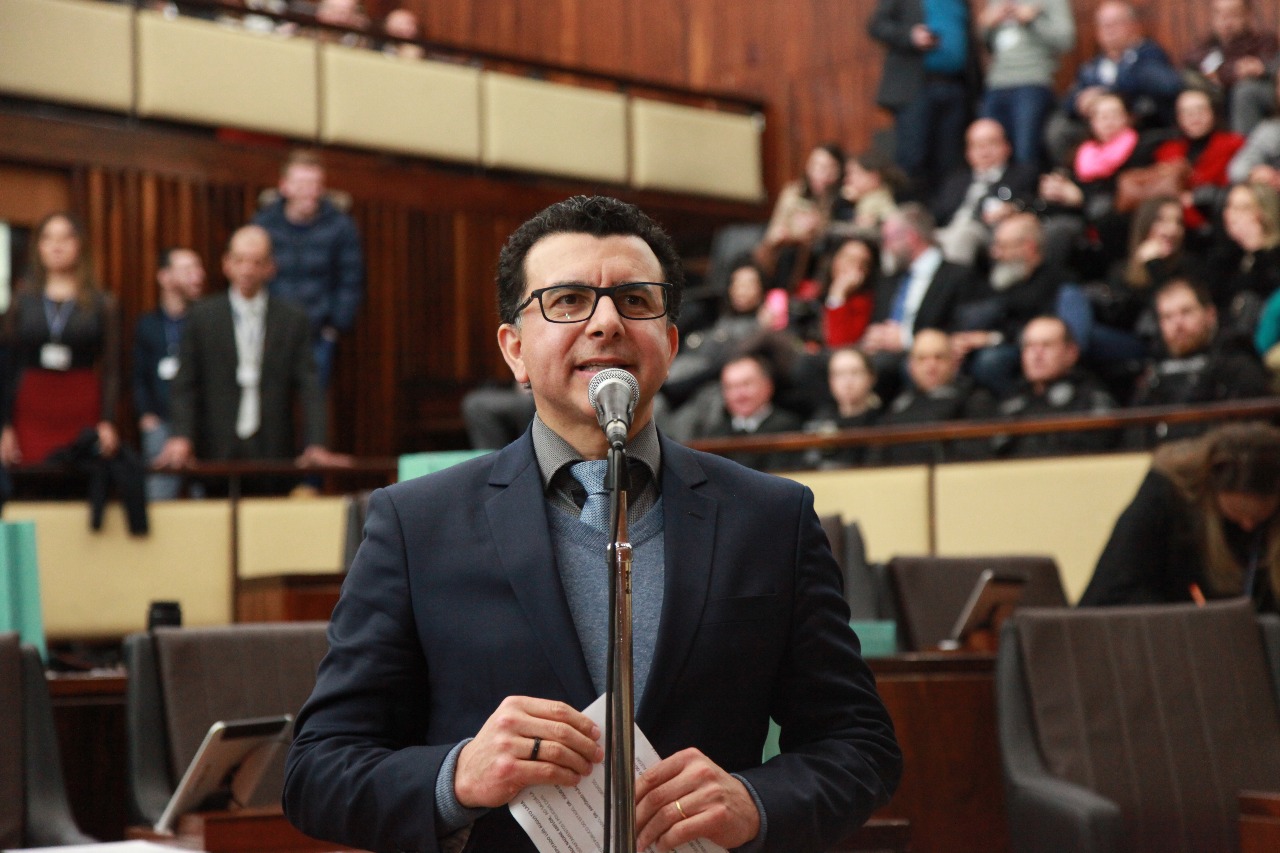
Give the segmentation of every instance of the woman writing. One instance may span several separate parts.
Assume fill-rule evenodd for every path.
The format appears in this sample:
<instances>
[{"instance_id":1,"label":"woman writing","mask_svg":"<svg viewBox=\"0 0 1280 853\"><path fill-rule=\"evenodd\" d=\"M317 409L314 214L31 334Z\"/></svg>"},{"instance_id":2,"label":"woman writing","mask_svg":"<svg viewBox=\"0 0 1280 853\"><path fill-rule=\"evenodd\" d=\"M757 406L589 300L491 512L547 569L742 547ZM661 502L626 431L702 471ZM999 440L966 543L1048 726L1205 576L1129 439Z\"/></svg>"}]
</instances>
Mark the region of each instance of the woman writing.
<instances>
[{"instance_id":1,"label":"woman writing","mask_svg":"<svg viewBox=\"0 0 1280 853\"><path fill-rule=\"evenodd\" d=\"M54 213L36 227L28 274L5 316L4 335L8 350L8 363L0 408L4 425L0 437L0 464L41 463L53 452L74 442L86 428L95 429L100 454L111 457L119 446L114 420L119 381L119 321L114 300L100 289L94 279L82 228L66 213Z\"/></svg>"},{"instance_id":2,"label":"woman writing","mask_svg":"<svg viewBox=\"0 0 1280 853\"><path fill-rule=\"evenodd\" d=\"M1280 585L1280 429L1260 423L1225 424L1197 439L1166 444L1155 451L1152 467L1134 499L1119 518L1079 605L1089 606L1183 602L1248 595L1259 610L1276 612Z\"/></svg>"}]
</instances>

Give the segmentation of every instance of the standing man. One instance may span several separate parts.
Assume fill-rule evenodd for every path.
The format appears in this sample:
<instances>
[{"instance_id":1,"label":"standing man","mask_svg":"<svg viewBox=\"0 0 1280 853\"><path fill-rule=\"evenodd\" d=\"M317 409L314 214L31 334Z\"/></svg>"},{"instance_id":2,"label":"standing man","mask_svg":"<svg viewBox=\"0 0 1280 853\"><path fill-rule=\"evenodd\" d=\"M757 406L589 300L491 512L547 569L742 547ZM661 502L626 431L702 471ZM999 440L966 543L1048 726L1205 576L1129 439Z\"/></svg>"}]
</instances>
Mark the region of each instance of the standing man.
<instances>
[{"instance_id":1,"label":"standing man","mask_svg":"<svg viewBox=\"0 0 1280 853\"><path fill-rule=\"evenodd\" d=\"M699 837L744 850L823 851L856 829L895 789L902 764L891 724L848 624L838 573L805 487L682 447L657 433L652 405L677 349L683 273L670 238L640 210L613 199L576 197L544 209L512 234L498 260L499 346L517 381L530 383L538 414L523 437L494 454L373 493L364 540L335 609L315 691L300 713L286 771L284 806L289 819L310 835L365 849L534 851L534 846L504 806L530 785L577 785L603 757L599 730L580 711L604 691L608 615L604 560L607 536L578 505L587 493L598 496L607 444L587 396L590 379L602 368L622 368L634 375L640 390L627 442L632 474L628 519L634 551L634 636L636 721L663 759L637 780L637 849L656 843L665 850ZM761 754L770 716L781 726L782 755L761 765Z\"/></svg>"},{"instance_id":2,"label":"standing man","mask_svg":"<svg viewBox=\"0 0 1280 853\"><path fill-rule=\"evenodd\" d=\"M196 459L219 460L292 458L298 453L299 441L293 414L296 406L303 415L304 448L298 464L330 464L334 458L324 448L325 423L306 315L294 304L267 294L264 288L274 273L270 238L261 227L249 225L234 232L221 264L230 290L202 301L191 309L179 350L179 367L172 386L172 434L156 461L157 466L179 468Z\"/></svg>"},{"instance_id":3,"label":"standing man","mask_svg":"<svg viewBox=\"0 0 1280 853\"><path fill-rule=\"evenodd\" d=\"M325 171L318 157L310 151L295 151L285 160L278 187L280 198L259 212L252 222L268 231L274 249L276 275L270 286L271 295L292 301L303 308L310 319L320 388L328 388L338 337L353 327L362 298L364 271L359 235L353 220L325 197Z\"/></svg>"},{"instance_id":4,"label":"standing man","mask_svg":"<svg viewBox=\"0 0 1280 853\"><path fill-rule=\"evenodd\" d=\"M206 273L200 256L191 249L171 247L160 252L157 279L159 290L159 303L156 309L138 318L134 338L133 395L145 462L152 463L161 452L170 435L170 383L177 374L179 365L179 348L189 306L202 296ZM150 474L146 480L147 500L168 500L179 496L182 481L176 475Z\"/></svg>"},{"instance_id":5,"label":"standing man","mask_svg":"<svg viewBox=\"0 0 1280 853\"><path fill-rule=\"evenodd\" d=\"M887 50L876 102L895 114L895 162L910 177L916 198L962 163L959 145L982 84L977 47L968 0L878 0L867 27L871 37L885 45Z\"/></svg>"}]
</instances>

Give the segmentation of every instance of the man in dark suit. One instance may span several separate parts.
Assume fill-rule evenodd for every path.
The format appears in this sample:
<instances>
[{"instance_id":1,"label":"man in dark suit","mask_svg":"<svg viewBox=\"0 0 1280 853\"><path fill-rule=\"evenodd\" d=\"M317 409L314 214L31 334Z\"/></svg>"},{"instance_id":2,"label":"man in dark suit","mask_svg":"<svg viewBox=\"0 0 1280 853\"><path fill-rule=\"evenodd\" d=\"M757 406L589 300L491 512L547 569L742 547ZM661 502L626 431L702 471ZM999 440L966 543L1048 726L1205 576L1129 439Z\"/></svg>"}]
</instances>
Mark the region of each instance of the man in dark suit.
<instances>
[{"instance_id":1,"label":"man in dark suit","mask_svg":"<svg viewBox=\"0 0 1280 853\"><path fill-rule=\"evenodd\" d=\"M934 240L934 222L928 211L918 203L907 203L886 219L881 228L881 256L884 275L879 280L870 324L863 336L861 346L870 357L877 376L876 392L883 400L894 399L903 384L907 354L916 330L928 328L950 331L959 300L970 288L970 273L962 266L945 261Z\"/></svg>"},{"instance_id":2,"label":"man in dark suit","mask_svg":"<svg viewBox=\"0 0 1280 853\"><path fill-rule=\"evenodd\" d=\"M233 234L221 264L230 286L228 292L203 300L191 308L180 346L179 368L171 387L173 434L155 463L162 467L180 468L197 458L209 460L294 458L300 443L293 416L295 402L302 411L305 448L298 460L300 464L328 464L333 458L324 448L325 414L316 376L309 324L305 311L288 302L269 296L264 289L274 273L270 237L260 226L245 226Z\"/></svg>"},{"instance_id":3,"label":"man in dark suit","mask_svg":"<svg viewBox=\"0 0 1280 853\"><path fill-rule=\"evenodd\" d=\"M895 161L910 178L915 198L934 185L961 163L957 144L971 115L973 105L981 89L981 72L978 62L978 44L973 29L969 4L964 0L878 0L867 25L870 36L886 46L886 55L876 103L895 114Z\"/></svg>"},{"instance_id":4,"label":"man in dark suit","mask_svg":"<svg viewBox=\"0 0 1280 853\"><path fill-rule=\"evenodd\" d=\"M332 617L329 652L321 665L314 693L300 712L286 770L284 805L289 819L310 835L365 849L531 851L535 848L504 806L530 785L576 786L603 757L599 729L581 711L604 690L608 604L603 564L607 534L596 525L599 467L608 447L588 398L588 383L601 368L622 368L634 375L640 390L627 441L632 480L628 517L635 555L633 585L636 722L663 759L637 779L637 848L671 848L701 836L728 848L799 851L828 849L888 799L901 772L892 727L848 624L838 573L805 487L690 450L657 434L652 405L675 354L683 275L671 239L638 209L612 199L575 197L544 210L513 233L499 257L500 348L517 381L530 384L538 413L528 432L497 453L373 493L364 539ZM782 755L761 765L761 754L770 716L780 724Z\"/></svg>"},{"instance_id":5,"label":"man in dark suit","mask_svg":"<svg viewBox=\"0 0 1280 853\"><path fill-rule=\"evenodd\" d=\"M744 436L799 431L803 424L797 415L775 405L775 381L772 367L762 355L746 354L729 360L721 370L720 386L724 404L721 420L708 434L714 436ZM729 456L735 461L748 467L763 471L795 470L801 466L802 458L794 453L741 452Z\"/></svg>"},{"instance_id":6,"label":"man in dark suit","mask_svg":"<svg viewBox=\"0 0 1280 853\"><path fill-rule=\"evenodd\" d=\"M1037 193L1038 173L1033 163L1012 163L1012 150L1002 126L995 119L983 118L973 122L966 131L965 166L954 170L944 181L932 198L930 208L938 227L936 236L945 258L955 263L969 265L989 250L993 228L1033 199Z\"/></svg>"}]
</instances>

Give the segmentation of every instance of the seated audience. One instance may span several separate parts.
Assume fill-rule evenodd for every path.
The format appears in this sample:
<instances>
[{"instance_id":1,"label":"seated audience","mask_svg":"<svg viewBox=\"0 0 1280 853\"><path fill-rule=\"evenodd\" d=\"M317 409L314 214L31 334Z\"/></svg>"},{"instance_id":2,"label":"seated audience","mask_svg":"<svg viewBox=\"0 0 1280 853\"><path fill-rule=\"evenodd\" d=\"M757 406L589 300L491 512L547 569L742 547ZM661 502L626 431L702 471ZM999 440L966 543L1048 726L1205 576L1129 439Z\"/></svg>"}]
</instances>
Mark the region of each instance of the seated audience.
<instances>
[{"instance_id":1,"label":"seated audience","mask_svg":"<svg viewBox=\"0 0 1280 853\"><path fill-rule=\"evenodd\" d=\"M1033 214L1021 213L1004 220L997 226L991 250L993 264L987 280L970 288L955 312L955 332L951 337L953 352L962 361L965 372L998 397L1007 393L1017 378L1019 353L1018 340L1026 323L1037 316L1054 313L1065 278L1062 269L1044 260L1042 248L1042 233L1039 221Z\"/></svg>"},{"instance_id":2,"label":"seated audience","mask_svg":"<svg viewBox=\"0 0 1280 853\"><path fill-rule=\"evenodd\" d=\"M325 449L325 416L311 344L310 325L305 310L284 299L269 295L265 289L274 272L270 235L258 225L240 227L231 237L221 267L230 285L229 290L193 305L181 340L179 367L171 388L172 435L155 461L158 467L181 468L196 460L275 460L295 457L300 466L333 464L338 459ZM294 417L295 405L303 417L301 456ZM278 490L283 482L264 484L264 491Z\"/></svg>"},{"instance_id":3,"label":"seated audience","mask_svg":"<svg viewBox=\"0 0 1280 853\"><path fill-rule=\"evenodd\" d=\"M7 359L0 413L4 423L0 438L0 460L5 466L48 461L56 452L77 443L87 431L95 436L98 455L111 458L120 448L115 416L120 380L120 321L116 302L96 281L83 227L66 212L47 215L34 229L27 276L13 297L4 319L4 339Z\"/></svg>"},{"instance_id":4,"label":"seated audience","mask_svg":"<svg viewBox=\"0 0 1280 853\"><path fill-rule=\"evenodd\" d=\"M892 397L901 386L903 369L916 330L925 328L951 329L956 306L962 294L969 288L970 274L965 267L945 261L934 241L933 219L921 204L908 203L887 219L881 229L881 264L883 273L875 296L871 320L860 345L871 357L877 376L877 391L884 400Z\"/></svg>"},{"instance_id":5,"label":"seated audience","mask_svg":"<svg viewBox=\"0 0 1280 853\"><path fill-rule=\"evenodd\" d=\"M1044 125L1054 105L1054 78L1061 56L1075 47L1075 25L1069 0L1040 0L1034 3L1016 0L988 0L978 19L979 34L987 46L990 59L986 69L982 114L1000 122L1011 141L1014 161L1038 170L1044 159L1042 145Z\"/></svg>"},{"instance_id":6,"label":"seated audience","mask_svg":"<svg viewBox=\"0 0 1280 853\"><path fill-rule=\"evenodd\" d=\"M134 335L133 386L133 403L137 413L144 460L149 464L159 455L170 435L170 384L178 370L180 344L189 306L202 296L205 279L205 271L200 256L191 249L174 247L161 252L157 281L159 288L159 303L156 309L138 317ZM178 476L153 473L147 477L146 492L149 500L165 500L178 498L182 482Z\"/></svg>"},{"instance_id":7,"label":"seated audience","mask_svg":"<svg viewBox=\"0 0 1280 853\"><path fill-rule=\"evenodd\" d=\"M1177 136L1159 145L1153 154L1156 163L1179 169L1183 176L1184 224L1191 234L1204 234L1210 230L1210 220L1221 204L1229 184L1227 169L1232 159L1242 146L1244 139L1240 134L1219 129L1213 103L1207 93L1201 90L1189 89L1180 94L1176 103Z\"/></svg>"},{"instance_id":8,"label":"seated audience","mask_svg":"<svg viewBox=\"0 0 1280 853\"><path fill-rule=\"evenodd\" d=\"M840 194L829 230L837 234L844 234L854 231L877 231L884 219L897 208L896 195L905 182L905 177L889 159L875 152L847 158Z\"/></svg>"},{"instance_id":9,"label":"seated audience","mask_svg":"<svg viewBox=\"0 0 1280 853\"><path fill-rule=\"evenodd\" d=\"M1080 603L1080 607L1171 603L1240 596L1250 597L1259 611L1277 612L1280 595L1280 454L1280 429L1259 423L1237 423L1220 426L1200 438L1163 445L1153 455L1152 466L1134 498L1117 521Z\"/></svg>"},{"instance_id":10,"label":"seated audience","mask_svg":"<svg viewBox=\"0 0 1280 853\"><path fill-rule=\"evenodd\" d=\"M827 347L834 348L854 344L860 341L870 322L873 309L880 268L879 248L871 237L852 236L836 240L822 277L823 291L823 341Z\"/></svg>"},{"instance_id":11,"label":"seated audience","mask_svg":"<svg viewBox=\"0 0 1280 853\"><path fill-rule=\"evenodd\" d=\"M1109 265L1123 256L1130 218L1116 206L1117 181L1124 170L1151 165L1153 152L1152 140L1142 138L1132 125L1130 114L1123 99L1117 95L1103 94L1095 97L1089 119L1091 138L1078 146L1070 172L1051 172L1041 178L1039 188L1041 203L1046 211L1046 256L1058 263L1069 262L1084 278L1103 274Z\"/></svg>"},{"instance_id":12,"label":"seated audience","mask_svg":"<svg viewBox=\"0 0 1280 853\"><path fill-rule=\"evenodd\" d=\"M1273 116L1261 121L1249 132L1243 146L1231 161L1228 171L1229 179L1234 183L1248 182L1265 184L1280 192L1280 116ZM1275 89L1280 91L1280 70L1275 75ZM1273 97L1277 97L1274 90Z\"/></svg>"},{"instance_id":13,"label":"seated audience","mask_svg":"<svg viewBox=\"0 0 1280 853\"><path fill-rule=\"evenodd\" d=\"M993 227L1030 202L1036 194L1038 171L1032 163L1016 163L1011 160L1012 151L1002 126L996 120L985 118L973 122L966 131L965 142L966 166L951 173L934 194L930 208L937 224L936 238L945 258L957 264L971 264L988 250Z\"/></svg>"},{"instance_id":14,"label":"seated audience","mask_svg":"<svg viewBox=\"0 0 1280 853\"><path fill-rule=\"evenodd\" d=\"M774 405L775 383L772 366L762 356L750 354L736 357L725 364L721 372L721 392L723 399L723 418L706 433L706 437L758 435L798 431L802 423L793 413ZM736 452L728 456L746 466L760 470L785 470L799 467L799 460L795 453L775 452Z\"/></svg>"},{"instance_id":15,"label":"seated audience","mask_svg":"<svg viewBox=\"0 0 1280 853\"><path fill-rule=\"evenodd\" d=\"M1274 33L1258 31L1255 27L1252 0L1211 0L1210 33L1189 50L1183 59L1183 66L1195 76L1197 85L1207 86L1227 106L1231 129L1246 136L1262 117L1271 87L1267 78L1267 65L1275 60L1280 46Z\"/></svg>"},{"instance_id":16,"label":"seated audience","mask_svg":"<svg viewBox=\"0 0 1280 853\"><path fill-rule=\"evenodd\" d=\"M1156 292L1155 303L1164 355L1151 363L1140 380L1133 404L1140 406L1192 405L1210 402L1264 396L1268 390L1267 375L1248 337L1229 330L1219 331L1217 310L1207 289L1186 279L1173 279ZM1201 424L1160 425L1153 431L1156 439L1189 437L1204 430Z\"/></svg>"},{"instance_id":17,"label":"seated audience","mask_svg":"<svg viewBox=\"0 0 1280 853\"><path fill-rule=\"evenodd\" d=\"M1063 110L1052 117L1045 132L1052 164L1062 165L1068 162L1069 153L1087 137L1087 120L1098 98L1104 94L1118 94L1128 102L1137 127L1166 127L1173 123L1173 101L1183 87L1182 76L1159 45L1144 35L1139 9L1131 3L1120 0L1105 0L1095 9L1095 30L1099 53L1079 66L1073 84L1064 98Z\"/></svg>"},{"instance_id":18,"label":"seated audience","mask_svg":"<svg viewBox=\"0 0 1280 853\"><path fill-rule=\"evenodd\" d=\"M843 429L873 426L877 421L883 404L874 391L875 379L874 369L865 353L853 347L845 346L833 350L828 361L828 388L831 400L819 407L814 416L804 427L807 432L828 433ZM865 447L846 447L806 451L806 468L837 468L861 465L867 456Z\"/></svg>"},{"instance_id":19,"label":"seated audience","mask_svg":"<svg viewBox=\"0 0 1280 853\"><path fill-rule=\"evenodd\" d=\"M1208 260L1214 281L1213 293L1224 327L1229 326L1251 336L1258 324L1262 306L1280 286L1280 194L1266 185L1242 184L1230 188L1222 213L1223 237Z\"/></svg>"},{"instance_id":20,"label":"seated audience","mask_svg":"<svg viewBox=\"0 0 1280 853\"><path fill-rule=\"evenodd\" d=\"M1071 415L1103 414L1115 409L1116 403L1099 380L1079 366L1079 348L1068 326L1058 317L1041 316L1033 319L1024 328L1021 338L1022 379L998 407L999 414L1020 420ZM992 444L998 454L1013 457L1025 457L1100 452L1113 446L1116 438L1108 431L1074 431L995 437Z\"/></svg>"},{"instance_id":21,"label":"seated audience","mask_svg":"<svg viewBox=\"0 0 1280 853\"><path fill-rule=\"evenodd\" d=\"M843 181L845 154L836 144L825 144L815 148L809 153L802 177L785 185L778 196L763 239L755 250L755 259L765 273L767 286L788 289L807 275L814 242L822 236L831 221Z\"/></svg>"},{"instance_id":22,"label":"seated audience","mask_svg":"<svg viewBox=\"0 0 1280 853\"><path fill-rule=\"evenodd\" d=\"M921 329L914 337L908 362L910 385L895 398L881 417L880 425L900 426L992 417L995 411L994 400L968 377L959 374L957 361L952 352L948 335L938 329ZM876 464L910 463L923 464L959 459L976 459L987 455L983 441L957 441L882 445L873 447L869 454L870 461Z\"/></svg>"},{"instance_id":23,"label":"seated audience","mask_svg":"<svg viewBox=\"0 0 1280 853\"><path fill-rule=\"evenodd\" d=\"M369 47L369 39L355 31L366 31L369 26L369 20L364 11L361 0L319 0L315 14L316 21L337 28L345 28L347 32L336 29L317 29L316 38L321 41L339 44L350 47Z\"/></svg>"}]
</instances>

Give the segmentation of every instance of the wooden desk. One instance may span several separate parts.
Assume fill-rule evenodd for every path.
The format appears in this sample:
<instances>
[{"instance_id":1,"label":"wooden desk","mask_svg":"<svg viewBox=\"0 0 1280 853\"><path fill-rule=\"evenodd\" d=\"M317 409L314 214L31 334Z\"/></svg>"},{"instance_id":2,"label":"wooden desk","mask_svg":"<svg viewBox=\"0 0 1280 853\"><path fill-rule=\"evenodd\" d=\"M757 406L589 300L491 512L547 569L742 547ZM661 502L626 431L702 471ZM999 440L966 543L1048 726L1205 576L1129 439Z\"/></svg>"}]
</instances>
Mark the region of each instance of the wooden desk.
<instances>
[{"instance_id":1,"label":"wooden desk","mask_svg":"<svg viewBox=\"0 0 1280 853\"><path fill-rule=\"evenodd\" d=\"M1273 853L1280 849L1280 793L1247 791L1241 793L1239 798L1240 808L1239 828L1240 832L1240 853Z\"/></svg>"},{"instance_id":2,"label":"wooden desk","mask_svg":"<svg viewBox=\"0 0 1280 853\"><path fill-rule=\"evenodd\" d=\"M238 622L310 621L328 621L338 598L345 574L339 573L279 575L239 579L237 594Z\"/></svg>"},{"instance_id":3,"label":"wooden desk","mask_svg":"<svg viewBox=\"0 0 1280 853\"><path fill-rule=\"evenodd\" d=\"M911 820L911 849L917 853L1003 853L1009 849L1003 785L996 728L994 681L994 654L922 653L868 660L877 678L878 689L891 715L904 756L903 780L891 804L877 813L877 817L902 817Z\"/></svg>"},{"instance_id":4,"label":"wooden desk","mask_svg":"<svg viewBox=\"0 0 1280 853\"><path fill-rule=\"evenodd\" d=\"M51 675L48 680L63 774L73 815L83 831L103 841L123 839L126 825L126 747L125 692L127 679L123 669L88 673Z\"/></svg>"}]
</instances>

